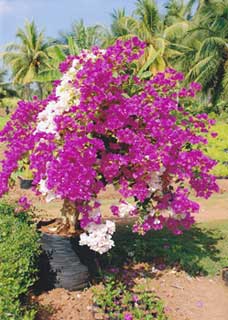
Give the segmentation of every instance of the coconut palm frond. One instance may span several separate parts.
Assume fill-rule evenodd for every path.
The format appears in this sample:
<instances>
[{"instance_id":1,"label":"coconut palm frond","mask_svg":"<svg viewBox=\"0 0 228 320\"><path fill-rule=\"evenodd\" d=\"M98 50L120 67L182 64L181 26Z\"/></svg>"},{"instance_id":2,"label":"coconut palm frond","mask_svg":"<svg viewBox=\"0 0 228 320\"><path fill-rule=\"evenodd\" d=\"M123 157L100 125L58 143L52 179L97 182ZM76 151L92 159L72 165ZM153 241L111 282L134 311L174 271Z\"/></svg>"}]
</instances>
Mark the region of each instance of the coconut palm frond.
<instances>
[{"instance_id":1,"label":"coconut palm frond","mask_svg":"<svg viewBox=\"0 0 228 320\"><path fill-rule=\"evenodd\" d=\"M223 48L227 48L228 44L227 41L221 38L217 37L211 37L207 38L203 41L199 50L196 58L198 59L201 57L206 57L212 55L219 55L219 50L220 52Z\"/></svg>"},{"instance_id":2,"label":"coconut palm frond","mask_svg":"<svg viewBox=\"0 0 228 320\"><path fill-rule=\"evenodd\" d=\"M136 8L135 12L138 17L139 17L139 21L143 22L144 26L145 24L146 29L152 33L155 33L157 29L160 22L160 16L158 8L154 0L137 0L136 4Z\"/></svg>"},{"instance_id":3,"label":"coconut palm frond","mask_svg":"<svg viewBox=\"0 0 228 320\"><path fill-rule=\"evenodd\" d=\"M219 62L213 55L210 56L205 58L196 63L187 74L187 78L191 81L196 81L201 83L204 87L205 90L207 85L209 83L210 83L213 78L213 75L216 74L220 63Z\"/></svg>"},{"instance_id":4,"label":"coconut palm frond","mask_svg":"<svg viewBox=\"0 0 228 320\"><path fill-rule=\"evenodd\" d=\"M183 38L183 37L189 29L190 26L188 22L184 21L182 22L178 22L168 27L164 30L164 37L169 40L172 41L173 41L179 38L179 39Z\"/></svg>"},{"instance_id":5,"label":"coconut palm frond","mask_svg":"<svg viewBox=\"0 0 228 320\"><path fill-rule=\"evenodd\" d=\"M61 73L57 70L53 70L47 69L48 70L44 70L38 74L35 78L35 81L41 83L52 82L59 79L61 77Z\"/></svg>"},{"instance_id":6,"label":"coconut palm frond","mask_svg":"<svg viewBox=\"0 0 228 320\"><path fill-rule=\"evenodd\" d=\"M226 62L224 73L222 81L222 95L225 100L228 101L228 63Z\"/></svg>"}]
</instances>

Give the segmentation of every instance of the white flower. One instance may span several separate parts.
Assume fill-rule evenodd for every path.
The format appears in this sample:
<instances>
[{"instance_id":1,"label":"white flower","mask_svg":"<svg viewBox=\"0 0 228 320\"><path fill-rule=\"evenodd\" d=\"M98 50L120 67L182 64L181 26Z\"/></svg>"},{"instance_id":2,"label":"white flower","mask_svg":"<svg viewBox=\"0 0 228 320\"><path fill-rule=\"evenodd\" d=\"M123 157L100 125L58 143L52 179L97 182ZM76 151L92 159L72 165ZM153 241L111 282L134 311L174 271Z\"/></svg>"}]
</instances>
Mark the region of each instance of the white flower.
<instances>
[{"instance_id":1,"label":"white flower","mask_svg":"<svg viewBox=\"0 0 228 320\"><path fill-rule=\"evenodd\" d=\"M49 191L46 196L46 198L45 198L47 203L48 203L56 199L60 198L60 196L56 195L53 191Z\"/></svg>"},{"instance_id":2,"label":"white flower","mask_svg":"<svg viewBox=\"0 0 228 320\"><path fill-rule=\"evenodd\" d=\"M147 181L149 188L150 191L153 192L158 191L156 190L161 190L162 188L161 183L160 172L158 172L154 171L151 175L150 179L151 180Z\"/></svg>"},{"instance_id":3,"label":"white flower","mask_svg":"<svg viewBox=\"0 0 228 320\"><path fill-rule=\"evenodd\" d=\"M174 212L170 207L167 211L168 215L174 219L179 221L185 218L186 216L186 214L184 213L178 213L178 214Z\"/></svg>"},{"instance_id":4,"label":"white flower","mask_svg":"<svg viewBox=\"0 0 228 320\"><path fill-rule=\"evenodd\" d=\"M40 194L46 195L49 190L48 189L46 186L46 181L47 180L44 179L40 180L39 185L39 191L42 193Z\"/></svg>"},{"instance_id":5,"label":"white flower","mask_svg":"<svg viewBox=\"0 0 228 320\"><path fill-rule=\"evenodd\" d=\"M76 68L79 64L80 66L79 61L78 59L74 59L72 63L72 67Z\"/></svg>"},{"instance_id":6,"label":"white flower","mask_svg":"<svg viewBox=\"0 0 228 320\"><path fill-rule=\"evenodd\" d=\"M151 210L148 215L151 217L154 217L155 213L155 211L153 210Z\"/></svg>"},{"instance_id":7,"label":"white flower","mask_svg":"<svg viewBox=\"0 0 228 320\"><path fill-rule=\"evenodd\" d=\"M119 209L119 217L123 218L124 217L127 215L129 215L130 212L136 209L135 206L131 205L131 204L126 202L126 203L124 202L120 204Z\"/></svg>"},{"instance_id":8,"label":"white flower","mask_svg":"<svg viewBox=\"0 0 228 320\"><path fill-rule=\"evenodd\" d=\"M110 234L113 234L115 232L116 228L115 227L115 223L113 221L107 220L106 223L107 232Z\"/></svg>"},{"instance_id":9,"label":"white flower","mask_svg":"<svg viewBox=\"0 0 228 320\"><path fill-rule=\"evenodd\" d=\"M156 225L160 224L162 222L157 218L155 218L154 223Z\"/></svg>"},{"instance_id":10,"label":"white flower","mask_svg":"<svg viewBox=\"0 0 228 320\"><path fill-rule=\"evenodd\" d=\"M53 101L49 102L45 109L38 115L38 124L35 133L40 132L52 133L55 134L57 140L59 136L57 132L55 123L54 119L56 115L60 115L64 113L64 111L68 111L72 105L80 105L80 90L74 87L73 82L76 77L77 72L82 68L79 62L80 57L81 57L86 54L85 61L92 59L94 62L97 58L97 56L87 50L83 50L79 56L79 58L73 60L72 65L66 73L62 77L60 84L56 88L55 93L56 91L56 97L58 97L58 101ZM100 54L104 54L105 50L100 50Z\"/></svg>"},{"instance_id":11,"label":"white flower","mask_svg":"<svg viewBox=\"0 0 228 320\"><path fill-rule=\"evenodd\" d=\"M64 111L68 111L72 104L71 100L75 101L77 105L80 102L79 97L80 91L75 89L70 82L72 78L69 74L65 74L62 79L60 85L57 86L56 91L56 96L58 97L58 101L50 101L47 105L45 109L38 115L38 124L35 132L41 132L52 133L56 135L56 138L58 138L58 134L57 134L55 122L54 120L55 116L63 114ZM71 70L71 73L75 75L75 71Z\"/></svg>"},{"instance_id":12,"label":"white flower","mask_svg":"<svg viewBox=\"0 0 228 320\"><path fill-rule=\"evenodd\" d=\"M115 231L115 223L111 221L107 220L105 224L97 224L93 223L93 222L87 225L85 229L86 232L82 233L80 236L80 240L79 244L82 245L87 245L92 250L98 252L102 254L106 252L111 249L114 245L114 241L110 238Z\"/></svg>"},{"instance_id":13,"label":"white flower","mask_svg":"<svg viewBox=\"0 0 228 320\"><path fill-rule=\"evenodd\" d=\"M39 190L44 197L45 195L45 198L46 202L50 202L55 199L59 198L60 197L53 192L53 191L48 189L46 185L46 181L47 180L43 179L39 182Z\"/></svg>"}]
</instances>

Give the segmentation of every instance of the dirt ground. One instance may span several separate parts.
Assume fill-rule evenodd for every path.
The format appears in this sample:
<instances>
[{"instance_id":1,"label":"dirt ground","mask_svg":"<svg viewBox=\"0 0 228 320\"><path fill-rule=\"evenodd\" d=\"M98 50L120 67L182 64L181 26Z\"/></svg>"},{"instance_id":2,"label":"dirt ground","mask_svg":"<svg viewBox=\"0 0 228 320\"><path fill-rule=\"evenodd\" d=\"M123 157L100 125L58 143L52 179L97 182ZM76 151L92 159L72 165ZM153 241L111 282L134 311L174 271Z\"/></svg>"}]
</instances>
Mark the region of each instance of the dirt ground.
<instances>
[{"instance_id":1,"label":"dirt ground","mask_svg":"<svg viewBox=\"0 0 228 320\"><path fill-rule=\"evenodd\" d=\"M223 220L228 219L228 179L218 179L217 182L221 191L217 194L213 195L212 197L207 200L201 199L199 201L201 207L200 209L200 213L195 215L197 223L198 222L202 222L219 220ZM228 320L228 315L227 318Z\"/></svg>"},{"instance_id":2,"label":"dirt ground","mask_svg":"<svg viewBox=\"0 0 228 320\"><path fill-rule=\"evenodd\" d=\"M55 289L50 291L46 293L41 294L36 301L40 306L40 310L37 316L37 320L94 320L92 302L92 292L91 288L84 291L80 291L70 292L64 289Z\"/></svg>"},{"instance_id":3,"label":"dirt ground","mask_svg":"<svg viewBox=\"0 0 228 320\"><path fill-rule=\"evenodd\" d=\"M206 277L200 277L192 278L183 272L177 272L170 270L159 274L159 276L152 279L145 279L143 278L138 281L144 284L146 290L154 291L165 303L165 311L170 320L228 320L228 289L219 277L211 279ZM97 319L93 309L92 298L92 291L91 288L81 292L70 292L64 289L55 289L40 295L37 300L40 305L40 311L37 320L92 320Z\"/></svg>"},{"instance_id":4,"label":"dirt ground","mask_svg":"<svg viewBox=\"0 0 228 320\"><path fill-rule=\"evenodd\" d=\"M218 220L223 220L228 219L228 179L219 179L218 182L220 188L220 192L214 195L207 200L201 199L197 199L201 206L200 213L196 214L195 217L197 222L213 221ZM60 217L60 210L62 205L62 201L58 200L48 203L42 197L38 197L30 190L23 190L19 188L18 184L10 194L6 196L6 199L13 202L18 199L22 196L27 196L32 202L34 206L34 212L38 220L46 219L46 220ZM104 218L110 217L110 212L109 207L113 204L117 203L117 194L115 190L110 186L105 193L101 194L100 198L102 205L101 209Z\"/></svg>"},{"instance_id":5,"label":"dirt ground","mask_svg":"<svg viewBox=\"0 0 228 320\"><path fill-rule=\"evenodd\" d=\"M166 310L171 320L228 320L228 289L219 277L211 279L204 277L191 278L185 272L177 273L171 271L166 273L165 273L158 279L149 280L148 286L155 289L156 294L165 302Z\"/></svg>"}]
</instances>

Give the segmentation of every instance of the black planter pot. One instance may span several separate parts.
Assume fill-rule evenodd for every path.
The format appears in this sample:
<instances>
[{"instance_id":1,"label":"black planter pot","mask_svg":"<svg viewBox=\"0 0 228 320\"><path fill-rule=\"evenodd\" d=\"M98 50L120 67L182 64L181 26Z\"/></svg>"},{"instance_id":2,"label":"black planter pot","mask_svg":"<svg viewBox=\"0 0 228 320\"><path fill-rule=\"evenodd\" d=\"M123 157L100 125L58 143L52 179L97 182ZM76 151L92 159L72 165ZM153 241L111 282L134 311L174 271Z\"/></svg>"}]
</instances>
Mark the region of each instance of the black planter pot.
<instances>
[{"instance_id":1,"label":"black planter pot","mask_svg":"<svg viewBox=\"0 0 228 320\"><path fill-rule=\"evenodd\" d=\"M21 177L19 177L20 184L20 188L23 189L30 189L32 186L33 180L31 179L25 179Z\"/></svg>"},{"instance_id":2,"label":"black planter pot","mask_svg":"<svg viewBox=\"0 0 228 320\"><path fill-rule=\"evenodd\" d=\"M78 243L80 239L77 237L73 238L69 238L57 235L42 233L41 238L41 246L43 250L40 265L40 271L41 285L43 290L48 290L52 288L64 288L72 291L82 289L88 286L90 274L89 270L95 270L95 263L94 254L87 247L84 253L83 250L86 247L80 247Z\"/></svg>"}]
</instances>

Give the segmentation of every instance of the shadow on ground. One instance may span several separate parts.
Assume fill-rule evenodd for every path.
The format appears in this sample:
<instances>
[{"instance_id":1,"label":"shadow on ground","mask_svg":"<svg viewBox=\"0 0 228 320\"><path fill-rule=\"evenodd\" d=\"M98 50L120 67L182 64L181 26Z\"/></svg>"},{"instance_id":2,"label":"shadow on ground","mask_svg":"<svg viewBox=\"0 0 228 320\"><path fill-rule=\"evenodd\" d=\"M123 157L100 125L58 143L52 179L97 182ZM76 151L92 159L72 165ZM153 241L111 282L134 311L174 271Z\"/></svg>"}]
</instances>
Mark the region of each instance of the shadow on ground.
<instances>
[{"instance_id":1,"label":"shadow on ground","mask_svg":"<svg viewBox=\"0 0 228 320\"><path fill-rule=\"evenodd\" d=\"M221 263L221 258L218 243L223 240L223 235L219 230L203 228L199 226L194 226L190 231L185 231L183 235L177 236L172 234L167 230L153 232L149 232L144 236L133 234L130 226L119 226L114 237L115 247L107 254L100 257L99 259L102 269L111 267L114 268L123 267L124 264L133 262L138 263L145 262L154 263L158 269L163 269L175 266L185 271L192 276L201 275L206 275L216 273L216 265Z\"/></svg>"}]
</instances>

